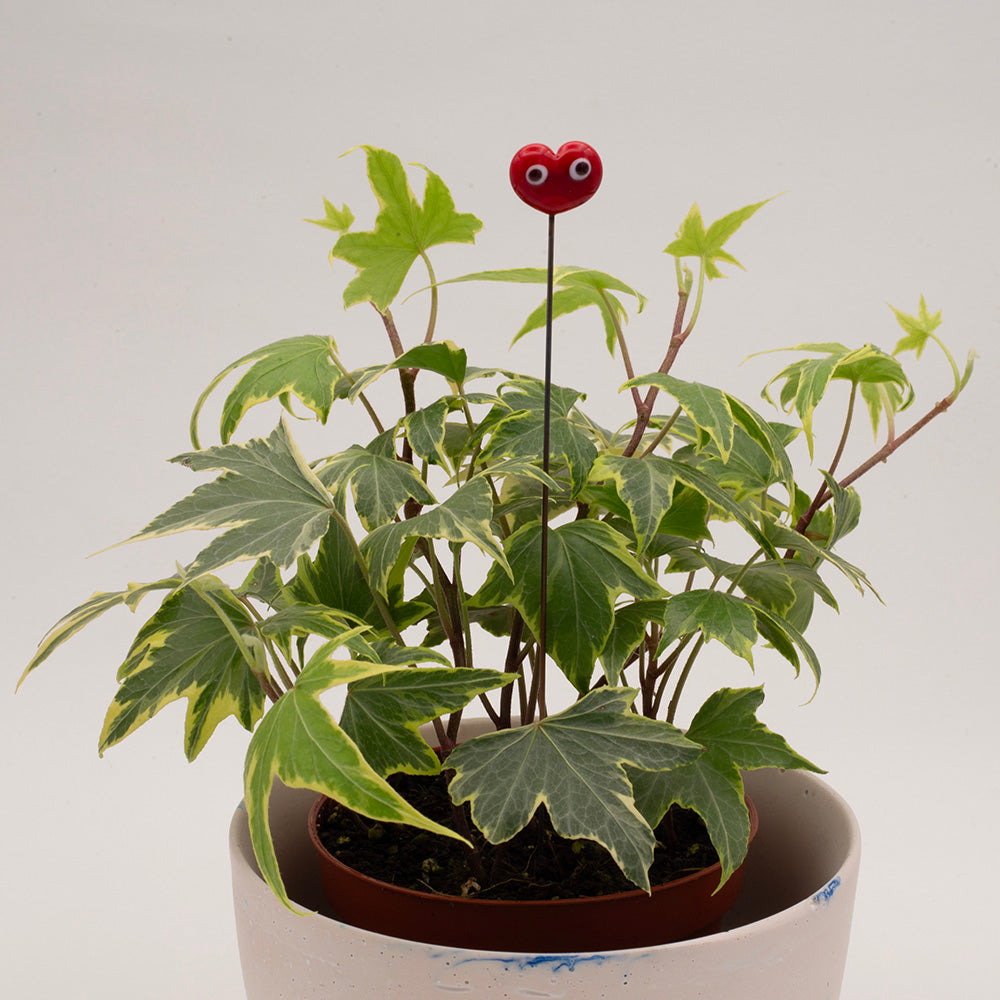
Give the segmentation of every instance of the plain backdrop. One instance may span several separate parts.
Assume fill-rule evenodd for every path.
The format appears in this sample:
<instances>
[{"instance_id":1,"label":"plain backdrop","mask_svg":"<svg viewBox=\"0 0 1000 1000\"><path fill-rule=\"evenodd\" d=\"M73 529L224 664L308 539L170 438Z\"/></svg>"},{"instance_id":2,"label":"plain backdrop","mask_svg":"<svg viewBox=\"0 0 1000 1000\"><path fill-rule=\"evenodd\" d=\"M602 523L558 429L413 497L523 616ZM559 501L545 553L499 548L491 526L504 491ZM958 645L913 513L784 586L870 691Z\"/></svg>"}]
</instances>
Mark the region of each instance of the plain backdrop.
<instances>
[{"instance_id":1,"label":"plain backdrop","mask_svg":"<svg viewBox=\"0 0 1000 1000\"><path fill-rule=\"evenodd\" d=\"M978 351L977 374L957 405L861 483L865 513L841 553L865 568L886 604L833 580L842 614L820 613L810 636L826 668L820 691L762 651L755 676L735 657L707 658L703 685L765 683L764 720L822 767L859 814L866 846L843 1000L985 997L995 990L994 843L998 826L997 735L997 336L1000 331L998 7L992 0L823 2L425 2L0 1L0 306L3 380L2 609L5 649L0 715L4 785L0 856L3 992L12 998L240 998L242 992L231 913L226 829L240 789L246 734L229 719L193 765L182 756L183 702L174 705L100 760L95 747L117 668L140 620L121 608L68 643L14 695L15 682L45 629L93 591L161 577L205 540L182 537L88 556L128 536L196 485L195 477L164 460L187 449L187 415L205 383L234 358L285 335L331 333L354 364L383 357L378 317L361 307L345 313L339 296L351 269L326 262L333 236L300 220L322 215L322 197L349 205L366 228L375 212L356 144L379 144L444 176L460 211L474 211L486 224L476 247L445 247L434 257L440 278L485 268L543 264L544 220L515 199L505 177L512 152L529 141L589 140L604 157L604 184L592 203L559 219L558 262L600 267L636 285L651 301L629 330L637 365L657 365L674 307L671 259L661 253L694 200L709 218L780 193L729 245L746 268L709 287L699 327L674 374L723 384L750 402L786 358L747 354L806 341L873 342L891 351L899 334L887 303L912 313L923 293L957 357ZM442 291L441 333L467 343L472 362L541 371L538 340L506 345L538 298L538 289L461 286ZM556 380L588 391L594 416L620 422L628 405L595 319L583 316L556 329ZM949 390L948 366L930 348L916 367L917 415ZM304 446L351 441L361 416L338 407L324 430L295 426ZM397 311L404 337L420 337L427 301L418 296ZM821 422L817 463L827 461L840 416ZM246 420L248 433L269 432L277 412L263 406Z\"/></svg>"}]
</instances>

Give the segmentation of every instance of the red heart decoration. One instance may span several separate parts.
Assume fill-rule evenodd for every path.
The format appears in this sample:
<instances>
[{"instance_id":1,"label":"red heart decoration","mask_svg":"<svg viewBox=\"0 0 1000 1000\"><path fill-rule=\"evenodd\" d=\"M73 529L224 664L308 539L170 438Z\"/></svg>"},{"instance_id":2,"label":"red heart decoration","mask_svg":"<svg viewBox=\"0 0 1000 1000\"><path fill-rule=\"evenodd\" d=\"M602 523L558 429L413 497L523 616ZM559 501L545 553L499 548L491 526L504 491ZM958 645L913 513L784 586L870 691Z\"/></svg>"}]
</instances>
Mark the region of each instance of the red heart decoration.
<instances>
[{"instance_id":1,"label":"red heart decoration","mask_svg":"<svg viewBox=\"0 0 1000 1000\"><path fill-rule=\"evenodd\" d=\"M601 159L593 147L581 141L573 141L562 144L556 154L545 144L535 143L524 146L516 153L511 161L509 175L514 192L528 205L547 214L554 215L576 207L588 201L597 190L602 180L603 170Z\"/></svg>"}]
</instances>

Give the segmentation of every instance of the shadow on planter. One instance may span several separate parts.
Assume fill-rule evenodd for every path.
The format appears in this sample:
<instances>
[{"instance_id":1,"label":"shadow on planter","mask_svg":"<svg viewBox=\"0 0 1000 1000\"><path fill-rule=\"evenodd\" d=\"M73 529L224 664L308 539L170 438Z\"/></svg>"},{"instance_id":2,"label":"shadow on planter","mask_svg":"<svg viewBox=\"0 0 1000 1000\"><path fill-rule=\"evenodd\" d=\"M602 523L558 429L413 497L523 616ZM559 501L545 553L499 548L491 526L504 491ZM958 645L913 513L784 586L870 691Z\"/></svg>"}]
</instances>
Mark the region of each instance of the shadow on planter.
<instances>
[{"instance_id":1,"label":"shadow on planter","mask_svg":"<svg viewBox=\"0 0 1000 1000\"><path fill-rule=\"evenodd\" d=\"M475 950L414 942L352 927L331 916L324 899L306 823L316 793L275 785L271 808L272 834L290 897L316 914L296 915L280 905L261 878L254 859L243 805L234 814L230 835L237 930L248 1000L326 1000L333 995L421 1000L445 994L495 998L556 997L577 1000L625 995L637 1000L696 1000L837 1000L845 963L860 856L860 839L855 817L845 802L817 776L805 772L764 770L746 774L746 790L757 806L761 824L747 861L744 890L716 933L683 942L610 951L548 954Z\"/></svg>"}]
</instances>

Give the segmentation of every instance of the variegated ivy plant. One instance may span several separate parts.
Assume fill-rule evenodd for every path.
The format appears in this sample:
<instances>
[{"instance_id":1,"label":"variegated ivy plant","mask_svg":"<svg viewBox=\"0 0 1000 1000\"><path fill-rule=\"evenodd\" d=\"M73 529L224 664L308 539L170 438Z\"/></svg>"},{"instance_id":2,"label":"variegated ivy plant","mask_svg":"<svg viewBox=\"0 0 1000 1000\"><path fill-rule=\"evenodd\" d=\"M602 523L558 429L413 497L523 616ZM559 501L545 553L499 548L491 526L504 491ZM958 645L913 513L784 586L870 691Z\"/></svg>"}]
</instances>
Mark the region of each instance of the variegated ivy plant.
<instances>
[{"instance_id":1,"label":"variegated ivy plant","mask_svg":"<svg viewBox=\"0 0 1000 1000\"><path fill-rule=\"evenodd\" d=\"M267 822L272 779L326 794L363 815L462 837L417 813L385 780L394 773L435 774L442 766L417 729L431 721L453 777L450 789L488 840L500 843L524 827L542 803L560 835L598 841L635 885L648 889L655 827L673 802L703 816L727 878L743 860L749 835L741 768L817 768L756 719L762 688L719 689L697 710L684 732L675 725L679 701L701 649L713 639L750 663L755 645L766 642L798 672L804 664L818 683L820 664L804 635L815 601L837 603L821 574L829 568L863 590L867 578L833 550L859 520L856 480L954 402L968 380L938 337L939 313L895 314L905 333L891 355L871 345L809 344L764 389L798 424L772 420L726 391L676 375L678 353L695 328L706 284L736 260L726 248L731 237L764 203L750 204L706 226L695 205L665 252L674 258L678 298L672 330L643 335L655 370L637 375L625 334L626 305L640 313L646 300L633 287L600 271L565 266L555 271L554 316L591 308L625 369L622 426L609 431L584 414L578 388L552 389L550 475L541 466L543 386L536 376L470 365L463 347L434 338L441 288L427 253L440 243L473 243L481 222L457 210L443 180L428 169L419 202L396 155L364 146L368 177L379 207L372 231L354 231L351 211L330 204L317 224L339 234L329 257L357 268L344 293L345 308L369 303L386 349L358 358L324 335L287 338L246 354L216 376L198 401L190 424L193 450L172 460L196 473L218 473L133 536L135 541L198 528L219 532L190 565L154 582L96 594L53 627L24 673L32 671L66 639L113 606L135 607L153 590L164 597L127 652L100 738L103 753L176 699L187 698L184 751L193 760L223 719L233 715L251 734L245 769L245 796L253 843L264 877L288 906ZM233 440L248 409L273 399L290 411L295 400L324 424L333 409L356 405L358 444L311 461L300 454L284 416L267 438ZM803 486L785 447L801 432L812 450L812 418L828 387L839 380L851 386L843 439L822 473ZM954 374L949 393L904 431L895 418L914 401L899 355L921 352L930 340L942 348ZM413 264L428 272L429 321L408 344L390 311ZM857 404L888 434L866 462L846 475L838 468ZM546 658L539 657L541 487L551 491ZM201 447L197 420L207 397L238 372L222 407L220 443ZM471 701L497 729L455 747L461 713ZM453 281L545 283L543 268L470 273ZM365 391L386 379L399 381L401 407L381 413ZM545 678L559 670L577 696L558 711ZM713 545L713 524L736 524L744 542L727 552ZM336 685L346 685L345 707L337 720L321 697ZM237 562L253 563L248 576L234 585L216 574ZM544 304L528 317L514 339L545 325Z\"/></svg>"}]
</instances>

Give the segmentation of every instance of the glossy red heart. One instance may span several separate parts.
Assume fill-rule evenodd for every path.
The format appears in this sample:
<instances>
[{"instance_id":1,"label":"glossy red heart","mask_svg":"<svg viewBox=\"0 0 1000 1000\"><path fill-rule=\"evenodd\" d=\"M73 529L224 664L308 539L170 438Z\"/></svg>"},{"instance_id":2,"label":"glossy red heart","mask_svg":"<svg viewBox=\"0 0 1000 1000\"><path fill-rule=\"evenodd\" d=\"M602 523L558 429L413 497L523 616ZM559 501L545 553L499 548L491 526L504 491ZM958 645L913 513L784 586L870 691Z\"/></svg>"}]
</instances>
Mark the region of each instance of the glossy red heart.
<instances>
[{"instance_id":1,"label":"glossy red heart","mask_svg":"<svg viewBox=\"0 0 1000 1000\"><path fill-rule=\"evenodd\" d=\"M555 154L547 145L539 143L529 144L518 150L511 161L509 176L514 191L528 205L547 214L557 214L579 206L591 198L601 183L603 172L601 159L593 147L581 141L572 141L563 144Z\"/></svg>"}]
</instances>

